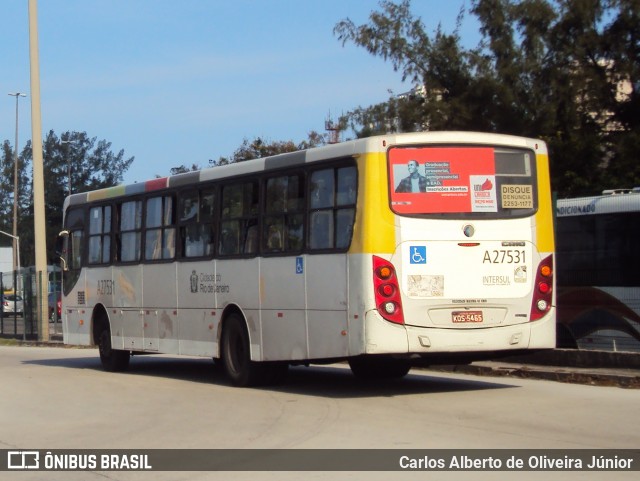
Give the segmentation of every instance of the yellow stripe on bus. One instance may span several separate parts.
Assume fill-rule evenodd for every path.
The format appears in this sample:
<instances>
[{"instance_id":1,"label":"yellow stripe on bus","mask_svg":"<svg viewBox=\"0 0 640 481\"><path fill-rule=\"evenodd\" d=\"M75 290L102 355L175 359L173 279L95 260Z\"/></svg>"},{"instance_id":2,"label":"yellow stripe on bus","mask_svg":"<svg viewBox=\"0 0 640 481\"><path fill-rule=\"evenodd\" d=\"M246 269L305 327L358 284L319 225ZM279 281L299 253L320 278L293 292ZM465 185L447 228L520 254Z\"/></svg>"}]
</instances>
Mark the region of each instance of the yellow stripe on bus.
<instances>
[{"instance_id":1,"label":"yellow stripe on bus","mask_svg":"<svg viewBox=\"0 0 640 481\"><path fill-rule=\"evenodd\" d=\"M387 174L386 152L373 152L357 158L359 174L358 206L367 206L367 208L358 210L354 227L353 241L350 249L350 253L393 253L396 246L394 216L389 205L389 193Z\"/></svg>"},{"instance_id":2,"label":"yellow stripe on bus","mask_svg":"<svg viewBox=\"0 0 640 481\"><path fill-rule=\"evenodd\" d=\"M549 190L550 182L549 161L547 155L536 155L539 192L538 193L538 211L536 215L536 243L539 252L552 252L555 250L554 246L553 223L553 209L550 188Z\"/></svg>"}]
</instances>

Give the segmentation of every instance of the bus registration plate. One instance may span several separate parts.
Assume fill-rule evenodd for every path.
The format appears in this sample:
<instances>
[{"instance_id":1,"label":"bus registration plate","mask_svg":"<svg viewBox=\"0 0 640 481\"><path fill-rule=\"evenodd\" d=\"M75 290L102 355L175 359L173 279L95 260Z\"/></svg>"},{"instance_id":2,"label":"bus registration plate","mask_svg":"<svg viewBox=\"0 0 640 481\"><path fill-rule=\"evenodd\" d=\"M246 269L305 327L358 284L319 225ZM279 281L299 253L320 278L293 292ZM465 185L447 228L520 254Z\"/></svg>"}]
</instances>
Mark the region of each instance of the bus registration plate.
<instances>
[{"instance_id":1,"label":"bus registration plate","mask_svg":"<svg viewBox=\"0 0 640 481\"><path fill-rule=\"evenodd\" d=\"M483 315L482 311L453 311L452 314L452 323L483 323Z\"/></svg>"}]
</instances>

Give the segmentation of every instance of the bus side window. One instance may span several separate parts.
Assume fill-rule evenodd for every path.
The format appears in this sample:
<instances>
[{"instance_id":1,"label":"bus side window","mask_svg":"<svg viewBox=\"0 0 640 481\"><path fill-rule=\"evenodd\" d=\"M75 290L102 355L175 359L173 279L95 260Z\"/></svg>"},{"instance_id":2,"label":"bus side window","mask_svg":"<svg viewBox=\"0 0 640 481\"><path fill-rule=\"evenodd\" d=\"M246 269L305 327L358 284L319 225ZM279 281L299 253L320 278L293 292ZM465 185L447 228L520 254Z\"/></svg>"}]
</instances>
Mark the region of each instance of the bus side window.
<instances>
[{"instance_id":1,"label":"bus side window","mask_svg":"<svg viewBox=\"0 0 640 481\"><path fill-rule=\"evenodd\" d=\"M175 199L171 196L163 196L150 198L146 201L146 217L145 226L147 229L145 235L145 260L150 260L171 259L175 257L175 241L174 210L173 205Z\"/></svg>"},{"instance_id":2,"label":"bus side window","mask_svg":"<svg viewBox=\"0 0 640 481\"><path fill-rule=\"evenodd\" d=\"M145 242L145 259L149 260L160 259L161 257L161 252L162 244L160 230L146 231Z\"/></svg>"},{"instance_id":3,"label":"bus side window","mask_svg":"<svg viewBox=\"0 0 640 481\"><path fill-rule=\"evenodd\" d=\"M311 194L309 205L309 234L308 249L315 250L338 249L343 250L348 249L351 242L357 197L357 169L353 164L345 167L338 167L316 171L311 174L309 186Z\"/></svg>"},{"instance_id":4,"label":"bus side window","mask_svg":"<svg viewBox=\"0 0 640 481\"><path fill-rule=\"evenodd\" d=\"M334 203L334 169L323 169L312 173L310 185L310 189L311 193L310 198L310 205L312 209L333 207Z\"/></svg>"},{"instance_id":5,"label":"bus side window","mask_svg":"<svg viewBox=\"0 0 640 481\"><path fill-rule=\"evenodd\" d=\"M354 166L347 167L338 169L337 194L337 205L341 206L348 205L353 205L356 203L357 181L357 172Z\"/></svg>"},{"instance_id":6,"label":"bus side window","mask_svg":"<svg viewBox=\"0 0 640 481\"><path fill-rule=\"evenodd\" d=\"M297 252L302 250L304 247L304 214L288 215L287 230L287 247L289 251Z\"/></svg>"},{"instance_id":7,"label":"bus side window","mask_svg":"<svg viewBox=\"0 0 640 481\"><path fill-rule=\"evenodd\" d=\"M258 232L257 225L249 225L246 230L244 243L244 247L243 254L253 254L257 252L258 236Z\"/></svg>"},{"instance_id":8,"label":"bus side window","mask_svg":"<svg viewBox=\"0 0 640 481\"><path fill-rule=\"evenodd\" d=\"M193 258L213 255L214 247L214 223L215 219L214 214L214 193L210 191L204 191L199 194L198 191L192 190L181 194L178 201L179 221L179 233L180 239L181 257L186 258Z\"/></svg>"},{"instance_id":9,"label":"bus side window","mask_svg":"<svg viewBox=\"0 0 640 481\"><path fill-rule=\"evenodd\" d=\"M111 206L108 205L91 208L89 212L90 219L89 224L89 241L88 264L106 264L110 262L111 248Z\"/></svg>"},{"instance_id":10,"label":"bus side window","mask_svg":"<svg viewBox=\"0 0 640 481\"><path fill-rule=\"evenodd\" d=\"M142 205L141 201L133 201L125 202L119 206L119 232L117 245L118 259L122 262L136 262L140 260L141 249Z\"/></svg>"},{"instance_id":11,"label":"bus side window","mask_svg":"<svg viewBox=\"0 0 640 481\"><path fill-rule=\"evenodd\" d=\"M175 228L169 228L164 230L163 235L163 244L162 259L173 259L175 256L175 243L176 237L175 232Z\"/></svg>"},{"instance_id":12,"label":"bus side window","mask_svg":"<svg viewBox=\"0 0 640 481\"><path fill-rule=\"evenodd\" d=\"M66 215L64 227L69 233L65 238L63 249L68 271L73 271L81 269L83 260L84 248L85 209L79 208L73 208L68 211Z\"/></svg>"},{"instance_id":13,"label":"bus side window","mask_svg":"<svg viewBox=\"0 0 640 481\"><path fill-rule=\"evenodd\" d=\"M265 235L263 236L264 242L264 250L267 252L278 252L284 249L282 220L278 218L272 219L268 218L265 224Z\"/></svg>"},{"instance_id":14,"label":"bus side window","mask_svg":"<svg viewBox=\"0 0 640 481\"><path fill-rule=\"evenodd\" d=\"M222 222L219 246L219 251L220 255L233 255L239 253L239 234L237 221Z\"/></svg>"},{"instance_id":15,"label":"bus side window","mask_svg":"<svg viewBox=\"0 0 640 481\"><path fill-rule=\"evenodd\" d=\"M349 167L341 168L337 170L338 177L337 186L337 205L342 208L337 209L336 214L336 243L335 247L339 249L346 249L350 246L355 218L355 208L357 192L357 171L354 165Z\"/></svg>"},{"instance_id":16,"label":"bus side window","mask_svg":"<svg viewBox=\"0 0 640 481\"><path fill-rule=\"evenodd\" d=\"M198 197L197 192L190 192L180 198L180 222L192 221L194 222L198 220Z\"/></svg>"},{"instance_id":17,"label":"bus side window","mask_svg":"<svg viewBox=\"0 0 640 481\"><path fill-rule=\"evenodd\" d=\"M69 268L72 270L79 270L82 266L83 251L84 237L84 230L75 230L70 234L70 239L71 243L70 248Z\"/></svg>"},{"instance_id":18,"label":"bus side window","mask_svg":"<svg viewBox=\"0 0 640 481\"><path fill-rule=\"evenodd\" d=\"M213 241L213 237L212 226L206 224L200 225L196 223L181 227L183 239L183 257L191 258L196 257L208 256L212 255Z\"/></svg>"},{"instance_id":19,"label":"bus side window","mask_svg":"<svg viewBox=\"0 0 640 481\"><path fill-rule=\"evenodd\" d=\"M213 192L203 192L200 203L200 220L203 222L213 222L214 218L215 207L214 194Z\"/></svg>"},{"instance_id":20,"label":"bus side window","mask_svg":"<svg viewBox=\"0 0 640 481\"><path fill-rule=\"evenodd\" d=\"M300 252L303 248L303 227L305 192L304 176L301 172L292 174L269 178L266 183L264 208L263 215L261 248L262 252L269 253Z\"/></svg>"},{"instance_id":21,"label":"bus side window","mask_svg":"<svg viewBox=\"0 0 640 481\"><path fill-rule=\"evenodd\" d=\"M329 210L314 212L311 215L310 238L310 249L327 249L333 247L333 211Z\"/></svg>"},{"instance_id":22,"label":"bus side window","mask_svg":"<svg viewBox=\"0 0 640 481\"><path fill-rule=\"evenodd\" d=\"M200 213L199 211L200 233L203 249L203 255L210 256L214 254L215 230L215 196L214 192L206 191L201 194L200 201Z\"/></svg>"},{"instance_id":23,"label":"bus side window","mask_svg":"<svg viewBox=\"0 0 640 481\"><path fill-rule=\"evenodd\" d=\"M249 181L241 183L223 186L221 199L222 209L222 218L219 245L219 255L253 254L257 253L258 235L257 227L258 223L259 190L257 181Z\"/></svg>"}]
</instances>

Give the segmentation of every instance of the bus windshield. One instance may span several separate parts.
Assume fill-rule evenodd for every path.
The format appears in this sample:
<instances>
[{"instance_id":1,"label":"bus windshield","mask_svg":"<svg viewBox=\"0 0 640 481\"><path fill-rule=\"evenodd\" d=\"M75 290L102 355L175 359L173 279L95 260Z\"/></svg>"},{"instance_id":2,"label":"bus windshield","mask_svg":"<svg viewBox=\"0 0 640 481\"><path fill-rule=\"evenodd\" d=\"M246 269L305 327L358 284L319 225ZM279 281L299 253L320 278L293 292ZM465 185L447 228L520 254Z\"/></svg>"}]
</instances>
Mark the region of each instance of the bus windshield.
<instances>
[{"instance_id":1,"label":"bus windshield","mask_svg":"<svg viewBox=\"0 0 640 481\"><path fill-rule=\"evenodd\" d=\"M532 216L537 210L537 192L535 178L535 155L531 150L485 146L437 146L391 147L388 152L389 184L391 195L391 208L396 214L414 216L432 216L458 218L502 218Z\"/></svg>"}]
</instances>

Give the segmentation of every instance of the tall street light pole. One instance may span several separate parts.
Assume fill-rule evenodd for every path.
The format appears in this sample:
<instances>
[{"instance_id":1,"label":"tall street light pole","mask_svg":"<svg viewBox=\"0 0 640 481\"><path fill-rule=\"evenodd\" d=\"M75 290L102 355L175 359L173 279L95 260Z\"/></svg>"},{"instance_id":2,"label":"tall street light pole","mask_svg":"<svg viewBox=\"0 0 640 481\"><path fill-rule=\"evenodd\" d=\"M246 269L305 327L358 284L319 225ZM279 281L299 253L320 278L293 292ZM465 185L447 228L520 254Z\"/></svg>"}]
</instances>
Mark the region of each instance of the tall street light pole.
<instances>
[{"instance_id":1,"label":"tall street light pole","mask_svg":"<svg viewBox=\"0 0 640 481\"><path fill-rule=\"evenodd\" d=\"M19 92L7 94L16 98L15 119L15 140L14 163L14 180L13 203L13 235L10 237L13 237L13 270L15 271L19 269L19 242L17 242L18 236L17 234L18 218L17 212L18 208L18 150L19 134L18 136L19 128L19 97L26 97L26 94Z\"/></svg>"},{"instance_id":2,"label":"tall street light pole","mask_svg":"<svg viewBox=\"0 0 640 481\"><path fill-rule=\"evenodd\" d=\"M40 87L40 80L38 46L37 0L28 0L29 31L31 92L32 151L33 157L34 226L35 256L35 262L36 272L41 274L41 282L39 288L39 327L38 332L39 340L49 341L48 308L48 277L46 243L46 230L43 159Z\"/></svg>"}]
</instances>

